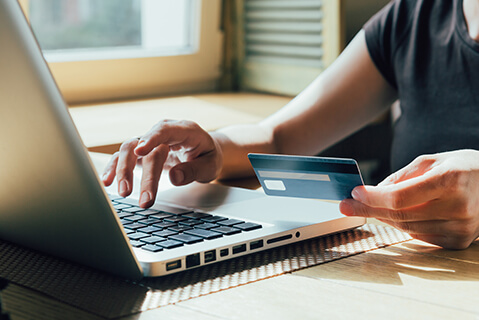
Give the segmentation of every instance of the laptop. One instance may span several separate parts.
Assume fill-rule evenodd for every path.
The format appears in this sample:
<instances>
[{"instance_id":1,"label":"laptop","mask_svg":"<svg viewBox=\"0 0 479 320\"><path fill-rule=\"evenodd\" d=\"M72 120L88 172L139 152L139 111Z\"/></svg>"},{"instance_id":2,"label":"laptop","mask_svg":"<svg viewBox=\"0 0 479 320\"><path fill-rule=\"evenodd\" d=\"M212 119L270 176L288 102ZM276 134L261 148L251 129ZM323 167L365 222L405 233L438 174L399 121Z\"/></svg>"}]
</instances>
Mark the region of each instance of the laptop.
<instances>
[{"instance_id":1,"label":"laptop","mask_svg":"<svg viewBox=\"0 0 479 320\"><path fill-rule=\"evenodd\" d=\"M137 207L138 199L109 195L103 186L71 118L63 98L59 91L20 7L16 0L0 0L0 148L2 156L0 171L0 239L127 278L134 279L167 275L288 244L357 227L365 223L365 218L345 217L340 213L338 204L308 199L270 197L261 192L210 184L194 183L188 186L172 188L159 193L157 203L147 211Z\"/></svg>"}]
</instances>

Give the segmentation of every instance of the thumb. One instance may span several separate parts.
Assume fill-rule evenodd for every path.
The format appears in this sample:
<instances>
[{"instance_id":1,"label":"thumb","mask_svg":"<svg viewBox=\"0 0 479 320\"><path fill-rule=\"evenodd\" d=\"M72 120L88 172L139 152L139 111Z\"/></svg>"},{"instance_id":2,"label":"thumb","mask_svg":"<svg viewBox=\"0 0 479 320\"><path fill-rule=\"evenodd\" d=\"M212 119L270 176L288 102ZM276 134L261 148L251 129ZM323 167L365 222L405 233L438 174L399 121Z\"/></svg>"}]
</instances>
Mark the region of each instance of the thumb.
<instances>
[{"instance_id":1,"label":"thumb","mask_svg":"<svg viewBox=\"0 0 479 320\"><path fill-rule=\"evenodd\" d=\"M201 156L195 159L177 164L177 165L170 169L169 176L170 176L170 180L174 185L179 186L188 184L194 181L205 183L213 180L219 175L220 167L217 163L216 156L216 152L213 152L206 155Z\"/></svg>"}]
</instances>

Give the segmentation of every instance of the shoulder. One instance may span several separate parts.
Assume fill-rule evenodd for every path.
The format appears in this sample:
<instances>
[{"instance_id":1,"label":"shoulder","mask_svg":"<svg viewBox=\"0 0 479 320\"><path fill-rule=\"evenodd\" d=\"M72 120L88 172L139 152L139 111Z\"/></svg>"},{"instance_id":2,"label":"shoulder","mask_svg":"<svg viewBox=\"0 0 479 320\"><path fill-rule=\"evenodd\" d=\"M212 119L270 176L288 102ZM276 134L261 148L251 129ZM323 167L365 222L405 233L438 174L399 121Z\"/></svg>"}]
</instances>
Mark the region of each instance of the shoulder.
<instances>
[{"instance_id":1,"label":"shoulder","mask_svg":"<svg viewBox=\"0 0 479 320\"><path fill-rule=\"evenodd\" d=\"M440 16L437 11L448 11L451 7L451 3L460 0L394 0L389 3L366 23L363 28L365 32L366 44L371 57L375 64L389 83L394 87L397 87L393 63L394 57L398 49L405 43L409 43L408 40L413 33L417 33L419 29L427 30L431 27L429 24L431 17Z\"/></svg>"},{"instance_id":2,"label":"shoulder","mask_svg":"<svg viewBox=\"0 0 479 320\"><path fill-rule=\"evenodd\" d=\"M418 8L420 8L426 0L393 0L376 14L365 24L364 29L368 39L378 41L399 41L403 36L409 32L411 24L412 24L414 19L417 15Z\"/></svg>"}]
</instances>

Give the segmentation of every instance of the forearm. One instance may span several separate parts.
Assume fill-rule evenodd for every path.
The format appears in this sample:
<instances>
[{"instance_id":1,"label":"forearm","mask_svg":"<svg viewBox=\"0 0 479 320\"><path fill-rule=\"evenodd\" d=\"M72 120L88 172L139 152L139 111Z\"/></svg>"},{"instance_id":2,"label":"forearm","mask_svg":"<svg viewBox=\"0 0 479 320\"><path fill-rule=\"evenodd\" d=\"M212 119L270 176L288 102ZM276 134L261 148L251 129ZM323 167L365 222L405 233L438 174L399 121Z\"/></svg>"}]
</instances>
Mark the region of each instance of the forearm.
<instances>
[{"instance_id":1,"label":"forearm","mask_svg":"<svg viewBox=\"0 0 479 320\"><path fill-rule=\"evenodd\" d=\"M254 174L246 155L251 152L314 155L357 130L371 121L387 109L396 98L397 93L384 79L374 65L368 53L364 34L361 32L335 62L299 95L279 111L256 125L246 125L229 127L212 133L223 154L223 163L220 178L227 178L247 176Z\"/></svg>"},{"instance_id":2,"label":"forearm","mask_svg":"<svg viewBox=\"0 0 479 320\"><path fill-rule=\"evenodd\" d=\"M386 111L397 97L397 93L384 79L370 58L363 31L356 36L356 37L344 51L339 58L300 94L285 107L274 115L263 121L263 125L273 128L273 140L278 153L314 155L356 131L370 122Z\"/></svg>"}]
</instances>

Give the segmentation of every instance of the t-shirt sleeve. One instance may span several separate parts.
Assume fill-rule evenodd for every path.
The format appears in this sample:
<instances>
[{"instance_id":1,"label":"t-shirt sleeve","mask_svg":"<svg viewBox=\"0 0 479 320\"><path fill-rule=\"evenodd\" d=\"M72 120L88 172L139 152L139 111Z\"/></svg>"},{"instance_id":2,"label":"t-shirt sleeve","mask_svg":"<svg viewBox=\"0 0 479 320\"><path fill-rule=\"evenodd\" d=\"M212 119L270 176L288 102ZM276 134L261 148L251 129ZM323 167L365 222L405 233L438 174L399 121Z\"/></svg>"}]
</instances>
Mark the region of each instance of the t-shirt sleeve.
<instances>
[{"instance_id":1,"label":"t-shirt sleeve","mask_svg":"<svg viewBox=\"0 0 479 320\"><path fill-rule=\"evenodd\" d=\"M394 54L407 34L409 27L409 22L414 5L415 0L393 0L370 19L363 27L365 34L367 47L370 55L374 63L380 72L389 83L395 88L397 88L397 84L394 66Z\"/></svg>"}]
</instances>

